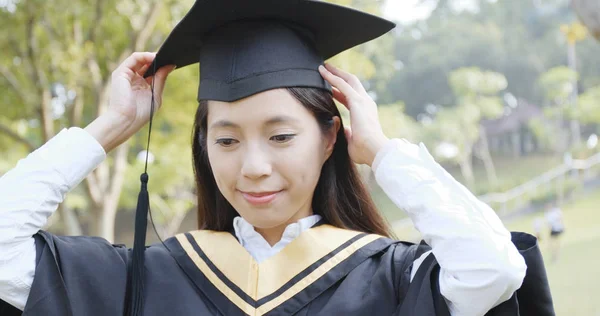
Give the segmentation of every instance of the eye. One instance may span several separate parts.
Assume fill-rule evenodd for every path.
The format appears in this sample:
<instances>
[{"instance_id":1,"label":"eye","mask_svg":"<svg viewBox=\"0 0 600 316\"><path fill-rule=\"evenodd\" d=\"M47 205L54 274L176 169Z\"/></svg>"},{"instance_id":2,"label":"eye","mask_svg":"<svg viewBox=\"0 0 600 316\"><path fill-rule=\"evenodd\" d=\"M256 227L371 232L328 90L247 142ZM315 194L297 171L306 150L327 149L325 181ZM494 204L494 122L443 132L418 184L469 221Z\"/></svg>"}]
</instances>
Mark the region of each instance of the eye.
<instances>
[{"instance_id":1,"label":"eye","mask_svg":"<svg viewBox=\"0 0 600 316\"><path fill-rule=\"evenodd\" d=\"M229 147L237 143L238 141L234 139L230 138L222 138L216 140L215 144L217 144L224 147Z\"/></svg>"},{"instance_id":2,"label":"eye","mask_svg":"<svg viewBox=\"0 0 600 316\"><path fill-rule=\"evenodd\" d=\"M284 143L289 141L293 139L296 135L292 134L283 134L279 135L275 135L269 139L279 143Z\"/></svg>"}]
</instances>

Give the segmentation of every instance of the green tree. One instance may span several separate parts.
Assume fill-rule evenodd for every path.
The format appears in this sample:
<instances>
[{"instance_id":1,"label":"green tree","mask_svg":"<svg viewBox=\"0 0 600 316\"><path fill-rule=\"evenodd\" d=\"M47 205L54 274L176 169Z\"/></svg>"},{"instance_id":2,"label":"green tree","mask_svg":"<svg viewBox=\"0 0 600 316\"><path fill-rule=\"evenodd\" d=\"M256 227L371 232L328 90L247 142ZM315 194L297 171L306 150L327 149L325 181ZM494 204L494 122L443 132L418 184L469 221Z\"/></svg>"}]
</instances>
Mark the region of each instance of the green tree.
<instances>
[{"instance_id":1,"label":"green tree","mask_svg":"<svg viewBox=\"0 0 600 316\"><path fill-rule=\"evenodd\" d=\"M593 124L600 127L600 86L596 87L588 90L580 96L579 101L579 106L578 111L575 117L583 123L588 124Z\"/></svg>"},{"instance_id":2,"label":"green tree","mask_svg":"<svg viewBox=\"0 0 600 316\"><path fill-rule=\"evenodd\" d=\"M534 104L543 103L545 97L536 82L538 77L548 69L561 65L566 65L568 60L565 37L560 34L560 24L572 22L576 17L564 1L473 1L479 5L477 11L458 11L453 9L459 1L438 1L438 6L429 19L414 24L401 26L396 36L395 53L398 70L388 82L386 93L381 94L384 103L392 103L398 100L405 100L407 113L414 117L424 112L429 103L439 106L452 106L458 102L448 82L450 72L461 67L476 67L501 73L506 76L508 83L506 91L519 98ZM598 43L590 39L586 39L577 44L577 69L581 76L580 84L582 88L590 88L600 84L600 78L596 66L600 49Z\"/></svg>"},{"instance_id":3,"label":"green tree","mask_svg":"<svg viewBox=\"0 0 600 316\"><path fill-rule=\"evenodd\" d=\"M75 1L54 0L48 1L24 0L15 3L14 10L0 7L0 47L3 51L0 61L0 85L6 93L2 100L2 111L0 115L1 133L24 145L29 151L46 142L64 127L83 126L107 110L111 71L131 52L157 48L165 33L156 31L168 29L179 16L171 16L171 11L165 9L165 5L174 4L161 1ZM86 178L82 186L78 187L60 207L59 212L67 234L82 234L81 219L91 227L90 233L114 240L114 221L125 178L131 146L127 142L109 155L108 159ZM26 122L25 128L14 130L22 122ZM166 21L159 26L157 21ZM75 209L82 209L80 215Z\"/></svg>"},{"instance_id":4,"label":"green tree","mask_svg":"<svg viewBox=\"0 0 600 316\"><path fill-rule=\"evenodd\" d=\"M561 152L567 149L569 145L569 139L560 135L568 134L568 132L563 126L565 121L571 119L575 119L574 112L576 109L573 105L573 101L572 96L575 90L574 84L577 80L578 74L567 66L559 66L551 69L542 74L537 81L539 86L545 95L546 105L544 112L545 119L541 120L534 120L531 125L537 137L551 147L557 152ZM549 126L547 122L553 123Z\"/></svg>"},{"instance_id":5,"label":"green tree","mask_svg":"<svg viewBox=\"0 0 600 316\"><path fill-rule=\"evenodd\" d=\"M507 80L502 74L488 71L483 71L478 68L462 68L450 73L449 84L452 88L458 101L456 106L449 108L444 108L437 113L434 122L428 126L430 139L434 139L434 148L442 144L453 144L458 150L455 156L445 158L455 162L460 166L461 172L468 186L474 187L475 183L473 172L473 156L477 156L483 161L490 185L496 185L497 179L494 164L489 151L485 130L481 124L483 119L491 119L499 117L503 112L503 104L498 94L507 87Z\"/></svg>"},{"instance_id":6,"label":"green tree","mask_svg":"<svg viewBox=\"0 0 600 316\"><path fill-rule=\"evenodd\" d=\"M404 103L395 103L397 104L382 105L378 107L380 122L385 135L391 138L404 138L414 143L420 141L422 136L421 125L404 112Z\"/></svg>"}]
</instances>

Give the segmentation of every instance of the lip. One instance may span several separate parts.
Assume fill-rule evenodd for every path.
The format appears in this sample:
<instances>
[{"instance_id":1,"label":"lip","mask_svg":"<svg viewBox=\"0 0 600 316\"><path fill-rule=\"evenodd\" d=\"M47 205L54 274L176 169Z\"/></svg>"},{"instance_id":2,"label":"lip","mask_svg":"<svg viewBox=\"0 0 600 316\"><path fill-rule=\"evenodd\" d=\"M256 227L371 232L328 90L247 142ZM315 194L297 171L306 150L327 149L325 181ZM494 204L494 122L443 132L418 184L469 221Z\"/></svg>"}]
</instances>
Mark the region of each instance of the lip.
<instances>
[{"instance_id":1,"label":"lip","mask_svg":"<svg viewBox=\"0 0 600 316\"><path fill-rule=\"evenodd\" d=\"M261 192L249 192L239 191L242 195L246 201L253 205L264 205L269 203L273 201L278 195L278 194L283 191Z\"/></svg>"}]
</instances>

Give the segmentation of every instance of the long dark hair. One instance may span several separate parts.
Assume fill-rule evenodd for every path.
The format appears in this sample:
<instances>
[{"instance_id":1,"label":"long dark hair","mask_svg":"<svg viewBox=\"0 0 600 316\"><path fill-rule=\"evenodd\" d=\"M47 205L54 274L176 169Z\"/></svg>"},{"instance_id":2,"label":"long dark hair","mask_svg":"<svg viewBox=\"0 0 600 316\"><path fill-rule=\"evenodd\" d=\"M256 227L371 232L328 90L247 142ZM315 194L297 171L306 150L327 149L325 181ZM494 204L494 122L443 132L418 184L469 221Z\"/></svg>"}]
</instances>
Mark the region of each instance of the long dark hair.
<instances>
[{"instance_id":1,"label":"long dark hair","mask_svg":"<svg viewBox=\"0 0 600 316\"><path fill-rule=\"evenodd\" d=\"M322 216L325 222L336 227L377 234L388 237L392 236L389 225L377 209L368 191L360 178L357 168L350 158L347 149L348 145L342 125L337 135L337 139L331 156L324 164L315 191L312 202L314 213ZM220 192L215 181L208 157L207 148L207 128L208 102L201 100L196 114L192 138L192 153L198 200L198 228L217 231L231 231L233 227L233 218L240 215ZM331 119L336 116L341 117L330 93L319 89L311 88L287 88L288 92L313 114L324 133L331 127Z\"/></svg>"}]
</instances>

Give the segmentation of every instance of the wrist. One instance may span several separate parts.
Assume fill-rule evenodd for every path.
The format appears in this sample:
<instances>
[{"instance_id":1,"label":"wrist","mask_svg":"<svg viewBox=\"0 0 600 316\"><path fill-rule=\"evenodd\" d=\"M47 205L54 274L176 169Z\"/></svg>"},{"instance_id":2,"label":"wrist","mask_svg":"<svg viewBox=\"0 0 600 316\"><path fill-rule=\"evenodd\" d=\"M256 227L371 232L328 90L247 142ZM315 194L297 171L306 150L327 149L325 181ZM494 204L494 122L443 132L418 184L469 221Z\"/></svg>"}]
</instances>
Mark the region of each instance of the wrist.
<instances>
[{"instance_id":1,"label":"wrist","mask_svg":"<svg viewBox=\"0 0 600 316\"><path fill-rule=\"evenodd\" d=\"M97 118L87 126L84 129L93 137L97 140L99 144L103 147L106 153L108 153L131 137L129 127L131 124L130 120L115 112L109 111Z\"/></svg>"},{"instance_id":2,"label":"wrist","mask_svg":"<svg viewBox=\"0 0 600 316\"><path fill-rule=\"evenodd\" d=\"M375 137L369 141L369 151L368 164L371 168L373 165L373 163L377 155L389 140L386 136L382 134L377 137Z\"/></svg>"}]
</instances>

